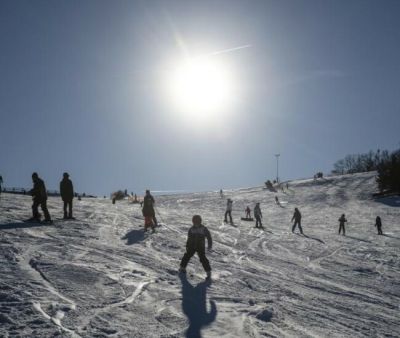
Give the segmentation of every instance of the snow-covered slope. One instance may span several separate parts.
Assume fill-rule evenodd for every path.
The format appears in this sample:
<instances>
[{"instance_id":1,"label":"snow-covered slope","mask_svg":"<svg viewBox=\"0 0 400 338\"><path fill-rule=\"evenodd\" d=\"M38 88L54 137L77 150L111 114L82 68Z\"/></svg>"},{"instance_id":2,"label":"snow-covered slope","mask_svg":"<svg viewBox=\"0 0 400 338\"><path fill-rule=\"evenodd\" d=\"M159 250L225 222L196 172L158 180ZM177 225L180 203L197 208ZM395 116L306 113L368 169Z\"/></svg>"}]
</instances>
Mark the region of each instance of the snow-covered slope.
<instances>
[{"instance_id":1,"label":"snow-covered slope","mask_svg":"<svg viewBox=\"0 0 400 338\"><path fill-rule=\"evenodd\" d=\"M139 206L122 201L113 206L109 200L86 199L75 202L75 221L56 220L54 225L48 226L21 222L30 216L31 197L1 194L0 206L0 337L7 337L228 337L398 337L400 333L400 216L400 199L395 197L379 201L372 200L370 196L375 189L374 175L369 173L324 179L317 182L310 180L291 182L288 192L277 192L282 206L274 204L275 194L261 188L243 189L225 192L225 196L233 198L235 227L222 222L226 201L215 192L157 197L158 217L162 224L155 234L145 235L142 229L143 222ZM204 282L204 272L196 256L189 262L187 279L181 278L176 272L184 250L187 233L193 214L200 214L213 235L214 249L208 255L213 271L213 282ZM254 228L254 223L240 221L246 206L254 207L255 202L261 202L265 231ZM290 232L291 218L296 205L302 213L305 237ZM53 218L62 217L62 205L59 199L50 197L48 204ZM346 237L337 235L338 219L343 212L348 220ZM382 216L384 236L377 236L374 222L377 215Z\"/></svg>"}]
</instances>

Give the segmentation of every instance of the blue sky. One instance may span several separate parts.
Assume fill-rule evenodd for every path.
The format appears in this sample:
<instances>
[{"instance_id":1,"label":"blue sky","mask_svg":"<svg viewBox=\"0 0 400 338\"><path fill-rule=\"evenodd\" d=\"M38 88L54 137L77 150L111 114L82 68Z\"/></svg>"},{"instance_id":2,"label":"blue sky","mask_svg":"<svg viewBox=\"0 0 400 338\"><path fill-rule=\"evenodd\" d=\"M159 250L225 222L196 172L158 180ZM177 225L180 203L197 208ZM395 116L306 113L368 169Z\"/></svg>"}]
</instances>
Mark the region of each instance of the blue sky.
<instances>
[{"instance_id":1,"label":"blue sky","mask_svg":"<svg viewBox=\"0 0 400 338\"><path fill-rule=\"evenodd\" d=\"M280 176L283 180L311 176L317 171L330 172L335 161L350 153L357 153L379 148L392 150L399 147L400 107L400 1L370 1L366 0L334 1L102 1L14 1L0 0L0 155L0 172L7 186L31 186L31 172L37 171L51 189L56 189L64 171L68 171L78 191L103 195L124 187L139 194L145 189L194 191L259 185L276 175L275 153L280 153ZM233 72L236 90L229 111L219 124L198 125L190 122L193 116L178 115L162 91L172 62L179 63L185 53L197 56L240 46L247 47L214 56Z\"/></svg>"}]
</instances>

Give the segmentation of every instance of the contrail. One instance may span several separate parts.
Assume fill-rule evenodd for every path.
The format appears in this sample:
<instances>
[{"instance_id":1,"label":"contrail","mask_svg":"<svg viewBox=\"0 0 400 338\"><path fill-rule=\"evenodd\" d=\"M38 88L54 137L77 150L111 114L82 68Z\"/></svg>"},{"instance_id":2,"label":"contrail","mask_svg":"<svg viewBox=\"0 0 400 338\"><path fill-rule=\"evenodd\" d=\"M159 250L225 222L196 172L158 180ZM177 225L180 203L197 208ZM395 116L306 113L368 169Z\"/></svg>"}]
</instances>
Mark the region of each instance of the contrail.
<instances>
[{"instance_id":1,"label":"contrail","mask_svg":"<svg viewBox=\"0 0 400 338\"><path fill-rule=\"evenodd\" d=\"M221 54L228 53L239 50L252 47L251 43L246 45L244 45L227 49L222 50L213 52L208 54L203 55L205 56L211 56Z\"/></svg>"}]
</instances>

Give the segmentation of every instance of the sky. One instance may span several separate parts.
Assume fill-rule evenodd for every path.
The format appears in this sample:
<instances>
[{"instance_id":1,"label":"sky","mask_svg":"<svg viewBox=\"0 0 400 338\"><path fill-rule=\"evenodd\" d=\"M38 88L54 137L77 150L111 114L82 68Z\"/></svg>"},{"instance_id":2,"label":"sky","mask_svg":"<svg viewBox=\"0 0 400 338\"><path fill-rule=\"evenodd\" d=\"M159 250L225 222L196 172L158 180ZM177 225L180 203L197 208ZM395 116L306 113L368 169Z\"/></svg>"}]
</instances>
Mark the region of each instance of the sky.
<instances>
[{"instance_id":1,"label":"sky","mask_svg":"<svg viewBox=\"0 0 400 338\"><path fill-rule=\"evenodd\" d=\"M276 156L279 152L279 176L281 180L310 177L317 171L330 172L334 162L346 155L380 149L395 150L400 146L400 0L289 1L266 0L260 1L180 1L166 0L154 1L0 0L0 170L5 186L31 187L31 175L35 170L45 181L48 189L57 189L64 170L69 173L76 191L104 195L119 189L127 189L140 195L146 189L157 191L201 191L256 186L276 177ZM197 90L206 93L194 100L187 88L175 85L177 71L189 60L205 60L212 63L216 74L222 76L207 80L208 72L204 70L205 84ZM223 103L205 112L199 108L210 103L221 88L225 94Z\"/></svg>"}]
</instances>

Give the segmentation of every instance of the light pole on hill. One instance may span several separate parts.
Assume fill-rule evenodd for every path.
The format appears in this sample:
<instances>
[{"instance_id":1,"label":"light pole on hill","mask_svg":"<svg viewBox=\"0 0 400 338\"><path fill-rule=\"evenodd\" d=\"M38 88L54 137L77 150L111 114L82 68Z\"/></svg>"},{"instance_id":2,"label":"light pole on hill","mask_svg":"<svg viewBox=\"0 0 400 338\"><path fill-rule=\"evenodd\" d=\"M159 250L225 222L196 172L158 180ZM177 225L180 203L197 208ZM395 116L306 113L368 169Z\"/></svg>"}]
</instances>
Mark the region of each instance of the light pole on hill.
<instances>
[{"instance_id":1,"label":"light pole on hill","mask_svg":"<svg viewBox=\"0 0 400 338\"><path fill-rule=\"evenodd\" d=\"M277 167L276 180L278 184L279 182L279 158L280 154L275 154L275 155L277 162Z\"/></svg>"}]
</instances>

